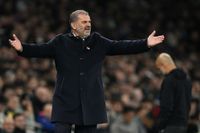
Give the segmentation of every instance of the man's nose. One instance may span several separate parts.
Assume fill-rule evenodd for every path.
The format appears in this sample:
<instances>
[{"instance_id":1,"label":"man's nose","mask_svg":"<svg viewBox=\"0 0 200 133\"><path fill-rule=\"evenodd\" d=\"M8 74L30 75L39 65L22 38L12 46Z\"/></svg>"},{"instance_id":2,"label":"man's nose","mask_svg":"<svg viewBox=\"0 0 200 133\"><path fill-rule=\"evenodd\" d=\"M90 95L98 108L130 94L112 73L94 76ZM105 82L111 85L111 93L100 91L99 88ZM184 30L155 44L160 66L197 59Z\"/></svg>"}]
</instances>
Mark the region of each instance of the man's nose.
<instances>
[{"instance_id":1,"label":"man's nose","mask_svg":"<svg viewBox=\"0 0 200 133\"><path fill-rule=\"evenodd\" d=\"M87 21L86 26L91 26L91 24L92 23L88 22Z\"/></svg>"}]
</instances>

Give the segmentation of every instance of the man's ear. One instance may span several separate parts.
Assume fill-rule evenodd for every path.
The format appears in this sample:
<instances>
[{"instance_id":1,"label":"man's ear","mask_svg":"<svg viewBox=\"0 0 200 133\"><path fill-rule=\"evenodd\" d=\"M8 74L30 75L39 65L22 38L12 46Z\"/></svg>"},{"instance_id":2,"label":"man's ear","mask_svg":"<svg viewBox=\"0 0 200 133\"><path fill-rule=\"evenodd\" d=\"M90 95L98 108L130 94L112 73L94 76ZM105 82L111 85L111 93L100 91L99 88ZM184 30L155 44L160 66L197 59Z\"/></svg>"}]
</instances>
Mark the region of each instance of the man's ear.
<instances>
[{"instance_id":1,"label":"man's ear","mask_svg":"<svg viewBox=\"0 0 200 133\"><path fill-rule=\"evenodd\" d=\"M71 28L74 29L76 29L76 27L75 23L72 22L71 24Z\"/></svg>"}]
</instances>

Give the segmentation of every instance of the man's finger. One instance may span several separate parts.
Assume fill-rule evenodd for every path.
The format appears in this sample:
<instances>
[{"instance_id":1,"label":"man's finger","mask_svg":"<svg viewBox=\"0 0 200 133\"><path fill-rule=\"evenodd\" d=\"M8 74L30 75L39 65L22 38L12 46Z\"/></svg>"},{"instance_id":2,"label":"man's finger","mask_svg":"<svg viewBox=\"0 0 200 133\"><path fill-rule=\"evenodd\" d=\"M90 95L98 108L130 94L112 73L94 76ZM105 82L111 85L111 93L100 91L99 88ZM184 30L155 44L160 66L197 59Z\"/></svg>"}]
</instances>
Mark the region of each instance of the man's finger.
<instances>
[{"instance_id":1,"label":"man's finger","mask_svg":"<svg viewBox=\"0 0 200 133\"><path fill-rule=\"evenodd\" d=\"M13 47L15 47L15 45L14 45L12 40L10 39L9 38L10 45Z\"/></svg>"},{"instance_id":2,"label":"man's finger","mask_svg":"<svg viewBox=\"0 0 200 133\"><path fill-rule=\"evenodd\" d=\"M156 36L156 38L160 39L164 39L164 35L159 35L161 36Z\"/></svg>"},{"instance_id":3,"label":"man's finger","mask_svg":"<svg viewBox=\"0 0 200 133\"><path fill-rule=\"evenodd\" d=\"M155 29L150 35L150 36L154 36L156 32Z\"/></svg>"},{"instance_id":4,"label":"man's finger","mask_svg":"<svg viewBox=\"0 0 200 133\"><path fill-rule=\"evenodd\" d=\"M12 44L12 40L10 38L9 40L10 44Z\"/></svg>"},{"instance_id":5,"label":"man's finger","mask_svg":"<svg viewBox=\"0 0 200 133\"><path fill-rule=\"evenodd\" d=\"M18 40L17 36L14 34L13 33L13 38L16 40Z\"/></svg>"}]
</instances>

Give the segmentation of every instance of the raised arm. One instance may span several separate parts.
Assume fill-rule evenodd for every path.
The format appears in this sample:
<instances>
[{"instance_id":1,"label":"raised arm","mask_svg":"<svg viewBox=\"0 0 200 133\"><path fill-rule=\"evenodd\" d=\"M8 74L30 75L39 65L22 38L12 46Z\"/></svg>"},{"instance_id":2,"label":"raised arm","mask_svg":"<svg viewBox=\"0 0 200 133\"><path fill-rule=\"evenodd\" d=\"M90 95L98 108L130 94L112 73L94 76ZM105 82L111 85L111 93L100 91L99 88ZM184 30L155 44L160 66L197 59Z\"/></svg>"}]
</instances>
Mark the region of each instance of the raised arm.
<instances>
[{"instance_id":1,"label":"raised arm","mask_svg":"<svg viewBox=\"0 0 200 133\"><path fill-rule=\"evenodd\" d=\"M53 39L46 43L38 44L33 44L21 43L21 42L15 34L13 35L13 39L9 39L9 41L11 45L17 52L20 56L29 57L46 58L53 58L55 54L55 50L56 38Z\"/></svg>"},{"instance_id":2,"label":"raised arm","mask_svg":"<svg viewBox=\"0 0 200 133\"><path fill-rule=\"evenodd\" d=\"M102 37L104 41L104 45L105 43L107 46L107 55L111 55L134 54L145 52L150 48L163 42L164 38L164 35L156 36L155 35L156 32L154 30L148 37L147 39L135 40L124 40L116 41L112 40Z\"/></svg>"}]
</instances>

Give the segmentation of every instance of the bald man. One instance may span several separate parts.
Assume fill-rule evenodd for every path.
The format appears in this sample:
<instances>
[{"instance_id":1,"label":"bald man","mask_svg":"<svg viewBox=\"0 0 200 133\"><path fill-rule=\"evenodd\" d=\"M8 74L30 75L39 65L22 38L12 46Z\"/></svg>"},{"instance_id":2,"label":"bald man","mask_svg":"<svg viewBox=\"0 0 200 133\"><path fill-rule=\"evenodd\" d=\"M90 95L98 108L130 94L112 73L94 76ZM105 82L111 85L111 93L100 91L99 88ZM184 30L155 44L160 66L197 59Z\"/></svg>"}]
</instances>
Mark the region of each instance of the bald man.
<instances>
[{"instance_id":1,"label":"bald man","mask_svg":"<svg viewBox=\"0 0 200 133\"><path fill-rule=\"evenodd\" d=\"M176 66L173 60L169 54L165 53L162 53L157 57L156 62L156 66L165 76L161 86L160 97L160 109L159 124L158 126L160 133L186 133L187 127L189 108L190 110L191 92L191 82L188 78L185 72L181 69L176 67Z\"/></svg>"}]
</instances>

